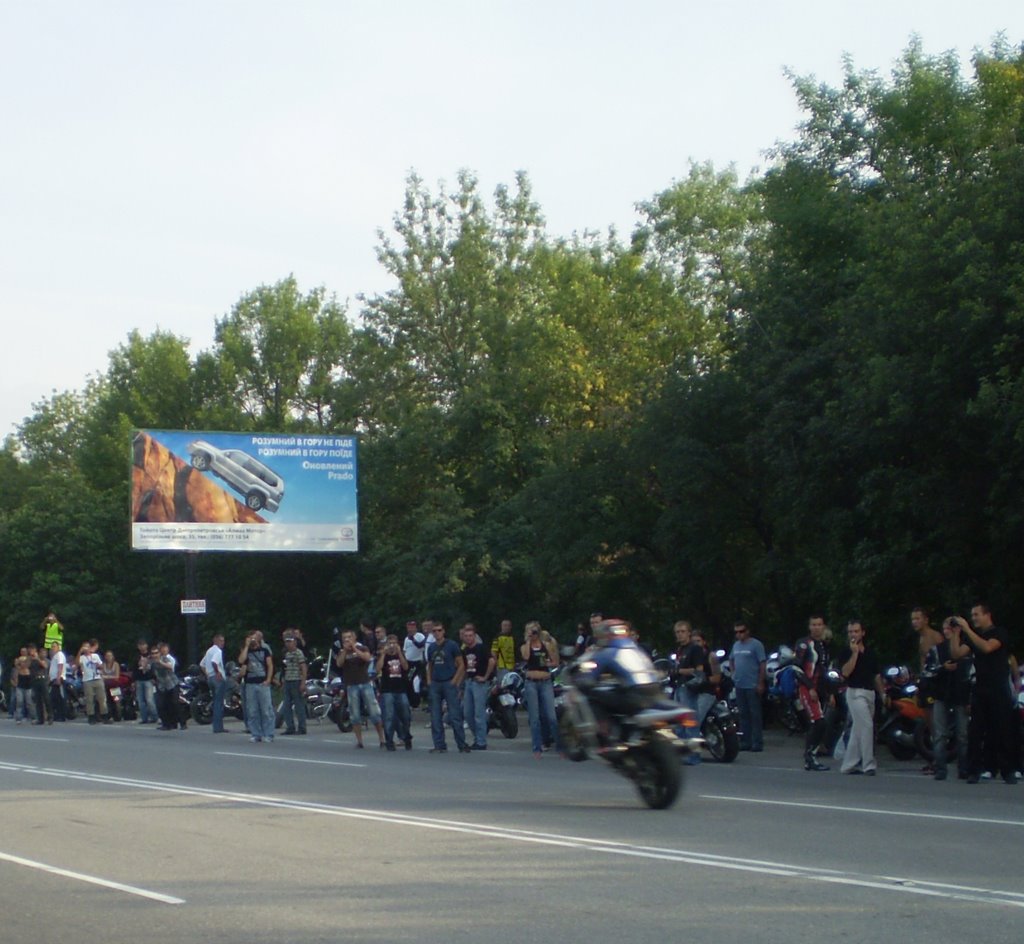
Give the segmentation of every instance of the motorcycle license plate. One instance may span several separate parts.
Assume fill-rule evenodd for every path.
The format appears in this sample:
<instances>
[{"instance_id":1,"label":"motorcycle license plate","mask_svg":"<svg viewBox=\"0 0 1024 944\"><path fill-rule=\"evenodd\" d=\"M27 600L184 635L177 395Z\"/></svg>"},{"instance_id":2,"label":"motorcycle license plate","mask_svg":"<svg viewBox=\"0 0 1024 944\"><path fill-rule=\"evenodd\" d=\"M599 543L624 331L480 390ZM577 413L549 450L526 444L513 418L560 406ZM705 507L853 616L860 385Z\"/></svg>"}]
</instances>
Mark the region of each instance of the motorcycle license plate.
<instances>
[{"instance_id":1,"label":"motorcycle license plate","mask_svg":"<svg viewBox=\"0 0 1024 944\"><path fill-rule=\"evenodd\" d=\"M109 691L110 696L116 698L120 697L122 693L121 689L118 687L112 687Z\"/></svg>"},{"instance_id":2,"label":"motorcycle license plate","mask_svg":"<svg viewBox=\"0 0 1024 944\"><path fill-rule=\"evenodd\" d=\"M499 695L499 701L501 705L509 707L513 706L515 703L515 697L508 693L503 693Z\"/></svg>"}]
</instances>

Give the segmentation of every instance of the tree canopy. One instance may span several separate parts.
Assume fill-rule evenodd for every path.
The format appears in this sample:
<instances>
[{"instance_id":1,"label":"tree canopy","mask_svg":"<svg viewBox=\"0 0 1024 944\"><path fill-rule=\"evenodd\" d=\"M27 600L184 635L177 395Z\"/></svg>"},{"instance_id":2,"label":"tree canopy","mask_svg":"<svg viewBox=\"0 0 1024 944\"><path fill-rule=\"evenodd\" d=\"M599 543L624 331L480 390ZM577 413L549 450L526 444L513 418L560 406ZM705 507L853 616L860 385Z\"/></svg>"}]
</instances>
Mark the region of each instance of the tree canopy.
<instances>
[{"instance_id":1,"label":"tree canopy","mask_svg":"<svg viewBox=\"0 0 1024 944\"><path fill-rule=\"evenodd\" d=\"M766 172L742 183L733 171L699 163L637 206L642 219L625 244L613 235L552 236L523 173L488 197L470 171L432 189L414 174L377 255L394 287L350 312L322 286L303 290L291 276L246 292L216 324L214 347L192 355L185 337L133 332L84 391L52 391L0 451L0 644L9 650L30 637L49 606L61 612L73 641L96 634L123 648L139 633L183 638L176 613L184 566L178 555L129 552L127 519L130 430L141 427L359 434L361 551L354 556L203 555L198 576L218 629L305 625L314 635L369 614L389 624L433 613L474 620L489 633L501 618L539 618L563 634L594 608L632 618L644 635L665 638L672 620L684 615L715 630L741 615L770 640L793 638L811 609L865 620L891 655L908 657L905 623L911 605L963 612L977 597L991 599L999 620L1015 628L1024 618L1024 527L1019 485L1024 475L1024 51L999 39L965 71L954 54L929 56L913 41L888 77L847 66L839 88L791 76L805 119L795 140L776 145Z\"/></svg>"}]
</instances>

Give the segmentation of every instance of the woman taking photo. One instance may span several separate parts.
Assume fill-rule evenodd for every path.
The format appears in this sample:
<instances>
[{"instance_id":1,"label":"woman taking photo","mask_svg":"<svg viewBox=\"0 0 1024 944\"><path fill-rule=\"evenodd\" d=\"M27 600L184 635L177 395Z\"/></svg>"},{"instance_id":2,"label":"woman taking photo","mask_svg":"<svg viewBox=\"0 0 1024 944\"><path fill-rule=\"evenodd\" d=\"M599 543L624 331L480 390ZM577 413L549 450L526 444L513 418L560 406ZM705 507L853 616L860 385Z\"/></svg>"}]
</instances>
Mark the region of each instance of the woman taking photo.
<instances>
[{"instance_id":1,"label":"woman taking photo","mask_svg":"<svg viewBox=\"0 0 1024 944\"><path fill-rule=\"evenodd\" d=\"M525 664L525 693L534 757L538 759L543 755L545 730L561 751L557 719L555 711L553 687L550 670L560 665L556 640L534 620L526 624L524 640L520 648L520 654Z\"/></svg>"}]
</instances>

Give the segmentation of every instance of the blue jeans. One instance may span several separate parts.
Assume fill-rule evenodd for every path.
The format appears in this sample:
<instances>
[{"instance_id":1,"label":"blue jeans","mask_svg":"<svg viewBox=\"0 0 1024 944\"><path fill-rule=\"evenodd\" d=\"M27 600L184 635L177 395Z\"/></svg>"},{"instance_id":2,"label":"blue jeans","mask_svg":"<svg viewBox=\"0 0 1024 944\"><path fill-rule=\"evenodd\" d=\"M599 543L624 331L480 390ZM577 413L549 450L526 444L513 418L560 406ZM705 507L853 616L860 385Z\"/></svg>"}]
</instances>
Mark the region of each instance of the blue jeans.
<instances>
[{"instance_id":1,"label":"blue jeans","mask_svg":"<svg viewBox=\"0 0 1024 944\"><path fill-rule=\"evenodd\" d=\"M140 721L144 723L154 723L159 720L156 706L155 685L154 680L140 680L135 683L136 695L139 711Z\"/></svg>"},{"instance_id":2,"label":"blue jeans","mask_svg":"<svg viewBox=\"0 0 1024 944\"><path fill-rule=\"evenodd\" d=\"M741 749L757 751L763 750L763 727L761 697L755 688L742 688L737 687L735 691L737 706L739 711L741 732L740 745Z\"/></svg>"},{"instance_id":3,"label":"blue jeans","mask_svg":"<svg viewBox=\"0 0 1024 944\"><path fill-rule=\"evenodd\" d=\"M411 740L410 728L411 716L409 700L405 693L383 692L381 696L383 705L383 719L386 743L393 746L395 734L403 743Z\"/></svg>"},{"instance_id":4,"label":"blue jeans","mask_svg":"<svg viewBox=\"0 0 1024 944\"><path fill-rule=\"evenodd\" d=\"M470 725L474 734L475 744L481 747L486 747L487 729L486 706L491 686L489 682L480 683L468 678L465 684L462 707L464 717Z\"/></svg>"},{"instance_id":5,"label":"blue jeans","mask_svg":"<svg viewBox=\"0 0 1024 944\"><path fill-rule=\"evenodd\" d=\"M372 683L349 685L347 689L350 718L353 724L362 724L367 721L373 725L381 724L381 714L374 688Z\"/></svg>"},{"instance_id":6,"label":"blue jeans","mask_svg":"<svg viewBox=\"0 0 1024 944\"><path fill-rule=\"evenodd\" d=\"M304 700L302 694L302 682L298 679L293 680L285 680L283 687L282 714L286 731L293 732L297 729L302 734L306 734L306 717ZM223 695L220 703L223 705Z\"/></svg>"},{"instance_id":7,"label":"blue jeans","mask_svg":"<svg viewBox=\"0 0 1024 944\"><path fill-rule=\"evenodd\" d=\"M212 729L215 733L224 731L224 703L227 687L227 678L223 676L217 679L212 678L208 679L212 698Z\"/></svg>"},{"instance_id":8,"label":"blue jeans","mask_svg":"<svg viewBox=\"0 0 1024 944\"><path fill-rule=\"evenodd\" d=\"M561 745L554 703L553 685L550 680L538 680L526 679L524 691L528 714L532 749L535 753L543 750L543 726L546 725L548 731L553 733L558 749L561 750Z\"/></svg>"},{"instance_id":9,"label":"blue jeans","mask_svg":"<svg viewBox=\"0 0 1024 944\"><path fill-rule=\"evenodd\" d=\"M442 701L447 705L448 720L452 728L457 746L461 749L466 746L463 728L462 709L457 689L453 683L449 681L432 681L429 687L429 694L431 714L431 729L434 749L446 749L445 735L442 718Z\"/></svg>"},{"instance_id":10,"label":"blue jeans","mask_svg":"<svg viewBox=\"0 0 1024 944\"><path fill-rule=\"evenodd\" d=\"M246 683L245 688L245 708L246 722L251 736L265 740L273 740L275 725L274 711L272 703L270 686L256 683Z\"/></svg>"},{"instance_id":11,"label":"blue jeans","mask_svg":"<svg viewBox=\"0 0 1024 944\"><path fill-rule=\"evenodd\" d=\"M933 704L932 731L932 739L934 751L934 770L946 772L948 747L947 739L954 732L956 736L957 763L958 773L962 778L968 775L968 709L966 705L958 705L936 700Z\"/></svg>"}]
</instances>

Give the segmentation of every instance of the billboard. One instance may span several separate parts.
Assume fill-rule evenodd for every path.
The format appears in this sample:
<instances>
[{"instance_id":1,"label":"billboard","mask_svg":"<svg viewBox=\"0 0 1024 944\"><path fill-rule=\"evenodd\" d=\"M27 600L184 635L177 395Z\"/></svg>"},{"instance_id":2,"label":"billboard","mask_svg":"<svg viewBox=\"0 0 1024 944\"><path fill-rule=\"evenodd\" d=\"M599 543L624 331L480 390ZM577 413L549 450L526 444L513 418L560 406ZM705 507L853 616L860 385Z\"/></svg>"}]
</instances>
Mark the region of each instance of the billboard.
<instances>
[{"instance_id":1,"label":"billboard","mask_svg":"<svg viewBox=\"0 0 1024 944\"><path fill-rule=\"evenodd\" d=\"M358 549L357 483L357 439L353 436L141 430L134 432L131 493L132 549L142 550L354 552Z\"/></svg>"}]
</instances>

